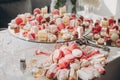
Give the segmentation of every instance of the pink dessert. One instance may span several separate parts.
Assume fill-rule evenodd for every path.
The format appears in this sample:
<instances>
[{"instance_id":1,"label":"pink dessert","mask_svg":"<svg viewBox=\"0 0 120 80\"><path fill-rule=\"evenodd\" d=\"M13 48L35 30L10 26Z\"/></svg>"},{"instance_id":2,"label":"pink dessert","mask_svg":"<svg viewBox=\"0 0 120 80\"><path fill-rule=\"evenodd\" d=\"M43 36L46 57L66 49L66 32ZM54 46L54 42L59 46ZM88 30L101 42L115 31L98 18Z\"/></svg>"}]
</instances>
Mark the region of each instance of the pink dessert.
<instances>
[{"instance_id":1,"label":"pink dessert","mask_svg":"<svg viewBox=\"0 0 120 80\"><path fill-rule=\"evenodd\" d=\"M47 67L43 65L42 67L46 70L45 76L49 79L66 80L76 80L78 77L84 80L91 80L95 78L100 76L100 74L104 74L105 72L105 71L104 67L106 63L106 59L107 55L103 53L101 54L102 53L98 50L94 48L89 46L90 47L86 47L78 46L76 43L70 43L69 46L65 45L55 50L54 53L51 54L48 61L49 62ZM64 54L65 51L64 50L68 49L71 45L72 47L72 53L70 53ZM43 64L47 64L45 63L47 62L43 63ZM73 46L74 44L74 48ZM79 50L78 48L79 47Z\"/></svg>"}]
</instances>

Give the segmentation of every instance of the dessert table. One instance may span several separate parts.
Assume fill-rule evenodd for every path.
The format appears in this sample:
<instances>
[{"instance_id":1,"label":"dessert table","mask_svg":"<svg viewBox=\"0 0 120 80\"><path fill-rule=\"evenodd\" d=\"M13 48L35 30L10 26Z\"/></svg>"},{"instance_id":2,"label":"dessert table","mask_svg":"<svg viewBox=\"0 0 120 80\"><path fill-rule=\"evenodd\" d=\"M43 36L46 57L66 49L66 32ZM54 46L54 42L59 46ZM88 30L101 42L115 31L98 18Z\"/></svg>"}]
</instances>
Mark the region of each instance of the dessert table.
<instances>
[{"instance_id":1,"label":"dessert table","mask_svg":"<svg viewBox=\"0 0 120 80\"><path fill-rule=\"evenodd\" d=\"M0 80L21 80L21 76L23 75L21 71L20 70L20 64L19 62L21 58L28 58L30 59L35 52L36 49L38 49L46 51L52 51L52 49L53 49L55 45L53 44L49 44L37 43L25 41L17 38L10 34L8 30L2 30L4 31L0 31L0 73L1 71L0 76ZM118 47L110 47L110 51L111 50L108 57L108 62L110 62L118 58L119 56L120 58L120 48ZM34 80L30 75L29 77L24 80Z\"/></svg>"}]
</instances>

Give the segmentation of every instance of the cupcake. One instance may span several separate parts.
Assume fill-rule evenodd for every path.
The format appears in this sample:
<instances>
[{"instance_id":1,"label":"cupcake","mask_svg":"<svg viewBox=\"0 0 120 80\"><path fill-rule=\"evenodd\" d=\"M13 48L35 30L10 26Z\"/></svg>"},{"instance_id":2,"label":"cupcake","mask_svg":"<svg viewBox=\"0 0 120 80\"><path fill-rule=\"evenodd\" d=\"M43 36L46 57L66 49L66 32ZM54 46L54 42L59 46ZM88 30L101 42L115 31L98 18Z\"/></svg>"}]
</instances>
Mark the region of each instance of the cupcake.
<instances>
[{"instance_id":1,"label":"cupcake","mask_svg":"<svg viewBox=\"0 0 120 80\"><path fill-rule=\"evenodd\" d=\"M97 44L102 45L104 44L105 40L103 38L99 38L97 41Z\"/></svg>"}]
</instances>

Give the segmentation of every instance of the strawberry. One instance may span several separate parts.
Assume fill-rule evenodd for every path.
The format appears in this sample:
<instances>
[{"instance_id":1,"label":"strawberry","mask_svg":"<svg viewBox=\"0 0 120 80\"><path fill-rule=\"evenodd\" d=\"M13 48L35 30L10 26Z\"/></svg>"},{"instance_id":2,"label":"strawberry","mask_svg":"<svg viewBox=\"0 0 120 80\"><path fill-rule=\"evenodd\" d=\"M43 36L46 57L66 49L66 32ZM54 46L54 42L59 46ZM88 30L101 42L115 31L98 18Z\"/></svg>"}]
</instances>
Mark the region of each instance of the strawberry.
<instances>
[{"instance_id":1,"label":"strawberry","mask_svg":"<svg viewBox=\"0 0 120 80\"><path fill-rule=\"evenodd\" d=\"M33 12L35 15L38 14L42 13L41 12L39 8L35 8Z\"/></svg>"},{"instance_id":2,"label":"strawberry","mask_svg":"<svg viewBox=\"0 0 120 80\"><path fill-rule=\"evenodd\" d=\"M107 33L111 32L110 31L109 27L108 29L107 27Z\"/></svg>"},{"instance_id":3,"label":"strawberry","mask_svg":"<svg viewBox=\"0 0 120 80\"><path fill-rule=\"evenodd\" d=\"M113 19L109 19L109 21L108 21L110 26L112 26L114 24L114 20Z\"/></svg>"},{"instance_id":4,"label":"strawberry","mask_svg":"<svg viewBox=\"0 0 120 80\"><path fill-rule=\"evenodd\" d=\"M120 28L116 25L112 28L118 30Z\"/></svg>"},{"instance_id":5,"label":"strawberry","mask_svg":"<svg viewBox=\"0 0 120 80\"><path fill-rule=\"evenodd\" d=\"M36 34L35 33L31 33L31 36L34 41L36 38Z\"/></svg>"},{"instance_id":6,"label":"strawberry","mask_svg":"<svg viewBox=\"0 0 120 80\"><path fill-rule=\"evenodd\" d=\"M60 10L56 9L52 12L52 14L57 15L59 15L59 11Z\"/></svg>"},{"instance_id":7,"label":"strawberry","mask_svg":"<svg viewBox=\"0 0 120 80\"><path fill-rule=\"evenodd\" d=\"M28 35L28 31L25 31L21 34L25 37Z\"/></svg>"},{"instance_id":8,"label":"strawberry","mask_svg":"<svg viewBox=\"0 0 120 80\"><path fill-rule=\"evenodd\" d=\"M93 34L97 34L98 32L96 28L92 28L92 32Z\"/></svg>"},{"instance_id":9,"label":"strawberry","mask_svg":"<svg viewBox=\"0 0 120 80\"><path fill-rule=\"evenodd\" d=\"M15 20L16 24L19 25L22 23L23 23L23 19L19 17L18 16Z\"/></svg>"},{"instance_id":10,"label":"strawberry","mask_svg":"<svg viewBox=\"0 0 120 80\"><path fill-rule=\"evenodd\" d=\"M57 29L61 31L61 30L65 28L65 24L61 23L57 25Z\"/></svg>"},{"instance_id":11,"label":"strawberry","mask_svg":"<svg viewBox=\"0 0 120 80\"><path fill-rule=\"evenodd\" d=\"M43 16L41 15L37 15L36 18L37 21L41 23L41 22L43 18Z\"/></svg>"},{"instance_id":12,"label":"strawberry","mask_svg":"<svg viewBox=\"0 0 120 80\"><path fill-rule=\"evenodd\" d=\"M81 23L83 21L81 19L77 19L79 20L77 21Z\"/></svg>"},{"instance_id":13,"label":"strawberry","mask_svg":"<svg viewBox=\"0 0 120 80\"><path fill-rule=\"evenodd\" d=\"M63 69L68 67L68 63L66 62L61 62L63 63L58 63L59 68Z\"/></svg>"},{"instance_id":14,"label":"strawberry","mask_svg":"<svg viewBox=\"0 0 120 80\"><path fill-rule=\"evenodd\" d=\"M78 18L81 19L83 21L85 19L83 18L85 17L81 16Z\"/></svg>"},{"instance_id":15,"label":"strawberry","mask_svg":"<svg viewBox=\"0 0 120 80\"><path fill-rule=\"evenodd\" d=\"M67 26L68 31L69 30L73 30L75 28L72 26Z\"/></svg>"},{"instance_id":16,"label":"strawberry","mask_svg":"<svg viewBox=\"0 0 120 80\"><path fill-rule=\"evenodd\" d=\"M75 18L71 17L70 16L69 20L73 20Z\"/></svg>"},{"instance_id":17,"label":"strawberry","mask_svg":"<svg viewBox=\"0 0 120 80\"><path fill-rule=\"evenodd\" d=\"M100 32L102 28L101 26L96 26L98 32Z\"/></svg>"},{"instance_id":18,"label":"strawberry","mask_svg":"<svg viewBox=\"0 0 120 80\"><path fill-rule=\"evenodd\" d=\"M71 13L71 17L75 19L76 17L77 16L73 13L72 15Z\"/></svg>"}]
</instances>

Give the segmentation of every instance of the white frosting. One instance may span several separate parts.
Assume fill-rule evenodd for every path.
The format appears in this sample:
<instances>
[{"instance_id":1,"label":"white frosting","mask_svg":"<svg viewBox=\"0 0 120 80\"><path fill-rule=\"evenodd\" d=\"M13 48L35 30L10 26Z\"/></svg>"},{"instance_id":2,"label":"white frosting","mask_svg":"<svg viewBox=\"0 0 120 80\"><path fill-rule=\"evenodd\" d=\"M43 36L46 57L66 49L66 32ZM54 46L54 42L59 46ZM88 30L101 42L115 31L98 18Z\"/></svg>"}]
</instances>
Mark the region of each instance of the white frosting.
<instances>
[{"instance_id":1,"label":"white frosting","mask_svg":"<svg viewBox=\"0 0 120 80\"><path fill-rule=\"evenodd\" d=\"M50 42L53 42L57 40L57 39L56 35L50 34L48 34L48 35Z\"/></svg>"},{"instance_id":2,"label":"white frosting","mask_svg":"<svg viewBox=\"0 0 120 80\"><path fill-rule=\"evenodd\" d=\"M103 36L107 36L107 33L102 31L101 33L100 31L100 35Z\"/></svg>"},{"instance_id":3,"label":"white frosting","mask_svg":"<svg viewBox=\"0 0 120 80\"><path fill-rule=\"evenodd\" d=\"M72 55L75 57L81 57L82 55L82 51L78 49L74 49L73 51L72 49Z\"/></svg>"},{"instance_id":4,"label":"white frosting","mask_svg":"<svg viewBox=\"0 0 120 80\"><path fill-rule=\"evenodd\" d=\"M71 63L70 66L70 68L72 68L76 70L80 68L80 64L78 63Z\"/></svg>"},{"instance_id":5,"label":"white frosting","mask_svg":"<svg viewBox=\"0 0 120 80\"><path fill-rule=\"evenodd\" d=\"M67 80L68 78L69 70L65 69L62 69L58 71L57 79L60 80Z\"/></svg>"},{"instance_id":6,"label":"white frosting","mask_svg":"<svg viewBox=\"0 0 120 80\"><path fill-rule=\"evenodd\" d=\"M67 45L62 45L60 48L60 50L65 50L67 47Z\"/></svg>"},{"instance_id":7,"label":"white frosting","mask_svg":"<svg viewBox=\"0 0 120 80\"><path fill-rule=\"evenodd\" d=\"M89 22L84 22L82 23L86 26L89 26Z\"/></svg>"},{"instance_id":8,"label":"white frosting","mask_svg":"<svg viewBox=\"0 0 120 80\"><path fill-rule=\"evenodd\" d=\"M36 26L32 26L31 28L31 32L36 33L38 33L38 27Z\"/></svg>"},{"instance_id":9,"label":"white frosting","mask_svg":"<svg viewBox=\"0 0 120 80\"><path fill-rule=\"evenodd\" d=\"M103 44L105 40L103 38L99 38L98 41L98 43Z\"/></svg>"},{"instance_id":10,"label":"white frosting","mask_svg":"<svg viewBox=\"0 0 120 80\"><path fill-rule=\"evenodd\" d=\"M62 38L65 40L67 40L71 38L71 35L69 34L63 34Z\"/></svg>"},{"instance_id":11,"label":"white frosting","mask_svg":"<svg viewBox=\"0 0 120 80\"><path fill-rule=\"evenodd\" d=\"M94 37L94 38L98 38L96 39L100 38L100 35L99 34L95 34Z\"/></svg>"},{"instance_id":12,"label":"white frosting","mask_svg":"<svg viewBox=\"0 0 120 80\"><path fill-rule=\"evenodd\" d=\"M62 29L61 32L63 34L69 33L68 29Z\"/></svg>"},{"instance_id":13,"label":"white frosting","mask_svg":"<svg viewBox=\"0 0 120 80\"><path fill-rule=\"evenodd\" d=\"M28 21L25 26L24 25L23 29L28 30L30 30L31 26Z\"/></svg>"},{"instance_id":14,"label":"white frosting","mask_svg":"<svg viewBox=\"0 0 120 80\"><path fill-rule=\"evenodd\" d=\"M113 41L117 41L115 40L119 39L119 35L117 33L113 33L111 36L111 40Z\"/></svg>"},{"instance_id":15,"label":"white frosting","mask_svg":"<svg viewBox=\"0 0 120 80\"><path fill-rule=\"evenodd\" d=\"M71 26L75 26L76 21L74 20L70 20L70 24Z\"/></svg>"}]
</instances>

